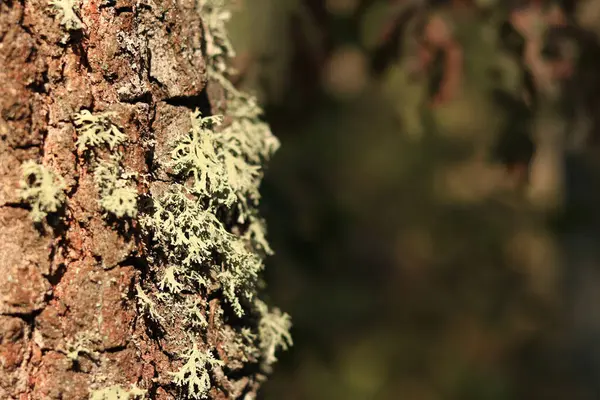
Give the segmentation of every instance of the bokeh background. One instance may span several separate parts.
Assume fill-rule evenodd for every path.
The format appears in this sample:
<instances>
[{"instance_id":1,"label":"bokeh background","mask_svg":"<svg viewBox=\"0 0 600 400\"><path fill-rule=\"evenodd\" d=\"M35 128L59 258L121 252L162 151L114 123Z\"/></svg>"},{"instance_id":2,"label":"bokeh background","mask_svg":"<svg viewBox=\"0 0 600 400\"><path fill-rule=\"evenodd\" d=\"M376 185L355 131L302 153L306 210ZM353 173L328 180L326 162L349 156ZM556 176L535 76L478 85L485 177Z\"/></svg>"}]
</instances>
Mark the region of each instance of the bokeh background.
<instances>
[{"instance_id":1,"label":"bokeh background","mask_svg":"<svg viewBox=\"0 0 600 400\"><path fill-rule=\"evenodd\" d=\"M238 53L236 83L257 94L266 109L265 117L283 144L269 168L263 188L263 209L276 255L268 260L267 277L269 298L293 317L294 348L282 355L261 395L263 399L353 400L380 399L427 400L600 399L600 171L598 136L600 57L600 1L390 0L238 0L230 27Z\"/></svg>"}]
</instances>

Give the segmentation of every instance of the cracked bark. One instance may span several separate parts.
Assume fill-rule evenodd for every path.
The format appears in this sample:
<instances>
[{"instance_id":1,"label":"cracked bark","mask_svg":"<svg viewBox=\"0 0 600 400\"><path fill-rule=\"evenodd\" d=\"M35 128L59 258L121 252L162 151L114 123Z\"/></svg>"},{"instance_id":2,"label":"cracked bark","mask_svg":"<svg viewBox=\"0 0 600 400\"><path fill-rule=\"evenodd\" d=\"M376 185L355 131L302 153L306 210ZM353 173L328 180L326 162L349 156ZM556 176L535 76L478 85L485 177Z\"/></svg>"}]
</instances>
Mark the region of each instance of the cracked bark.
<instances>
[{"instance_id":1,"label":"cracked bark","mask_svg":"<svg viewBox=\"0 0 600 400\"><path fill-rule=\"evenodd\" d=\"M98 193L86 163L76 152L75 133L71 120L73 113L85 108L94 112L113 111L119 116L114 121L128 137L128 145L122 148L126 168L143 176L152 173L154 140L158 151L172 133L188 130L189 110L197 107L206 112L215 110L223 92L212 83L208 85L203 53L202 23L195 0L118 0L114 1L82 0L80 14L84 29L68 33L60 26L46 0L0 0L0 399L87 399L91 390L117 384L127 388L134 384L148 390L148 398L159 399L179 398L166 376L176 368L170 350L174 344L160 338L136 310L135 285L145 278L144 251L135 222L125 234L105 219L97 203ZM69 204L59 216L50 216L42 226L34 226L17 195L21 163L32 158L65 178ZM231 364L216 373L210 398L234 398L256 392L261 375L234 358L226 358ZM211 333L217 349L227 335ZM77 347L84 349L74 360L67 354ZM148 187L140 180L138 192L147 193Z\"/></svg>"}]
</instances>

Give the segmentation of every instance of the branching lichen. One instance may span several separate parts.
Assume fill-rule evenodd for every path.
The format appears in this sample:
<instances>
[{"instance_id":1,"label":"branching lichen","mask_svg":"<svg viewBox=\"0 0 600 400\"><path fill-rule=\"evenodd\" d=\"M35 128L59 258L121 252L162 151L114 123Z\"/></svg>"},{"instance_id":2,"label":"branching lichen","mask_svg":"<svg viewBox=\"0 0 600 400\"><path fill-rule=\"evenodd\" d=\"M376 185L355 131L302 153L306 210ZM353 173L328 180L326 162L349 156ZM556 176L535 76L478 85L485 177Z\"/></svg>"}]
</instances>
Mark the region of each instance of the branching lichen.
<instances>
[{"instance_id":1,"label":"branching lichen","mask_svg":"<svg viewBox=\"0 0 600 400\"><path fill-rule=\"evenodd\" d=\"M56 175L42 165L30 160L25 162L22 166L22 177L20 195L21 199L30 204L32 208L30 215L32 220L37 223L42 221L48 213L57 212L65 201L65 184L63 178Z\"/></svg>"},{"instance_id":2,"label":"branching lichen","mask_svg":"<svg viewBox=\"0 0 600 400\"><path fill-rule=\"evenodd\" d=\"M244 312L238 297L250 298L260 271L263 267L262 260L254 252L250 251L244 239L228 232L212 210L205 208L203 202L188 195L180 188L168 193L154 203L155 211L144 218L145 225L152 230L160 248L166 253L172 264L179 264L182 268L178 271L186 276L187 281L196 281L196 286L205 286L206 283L202 275L193 273L204 265L208 265L207 273L214 271L226 297L238 315L242 316ZM174 277L166 275L165 285L177 287ZM224 261L220 266L212 263L215 253Z\"/></svg>"},{"instance_id":3,"label":"branching lichen","mask_svg":"<svg viewBox=\"0 0 600 400\"><path fill-rule=\"evenodd\" d=\"M221 123L221 116L203 117L197 111L191 114L191 131L175 141L171 161L166 164L176 175L193 178L193 183L190 189L192 193L205 198L218 205L224 205L230 209L236 203L240 213L240 221L244 220L249 208L256 205L260 196L258 188L262 177L261 164L270 155L261 138L265 132L255 130L255 125L237 117L231 125L220 131L216 130Z\"/></svg>"},{"instance_id":4,"label":"branching lichen","mask_svg":"<svg viewBox=\"0 0 600 400\"><path fill-rule=\"evenodd\" d=\"M173 382L184 389L186 398L205 398L211 386L210 370L224 364L213 355L214 345L207 333L218 329L229 338L223 344L239 362L261 362L267 367L276 360L274 352L292 345L289 329L291 325L290 316L275 308L270 312L265 304L256 298L264 256L274 253L266 240L265 224L258 214L259 187L264 171L263 167L280 145L261 118L262 111L255 98L236 89L226 77L229 73L226 60L234 54L224 26L231 14L223 8L226 0L200 0L200 11L203 17L209 79L218 82L224 89L228 118L201 115L197 110L190 114L190 129L177 135L168 145L171 150L166 159L155 160L169 173L170 181L151 188L151 202L139 219L152 241L153 258L163 265L155 282L165 306L165 321L182 321L190 334L193 348L182 356L185 362L181 369L173 374ZM238 318L251 312L260 316L260 320L238 329L223 326L223 308L205 299L218 290ZM157 304L138 287L138 297L144 309L155 319ZM205 344L199 349L197 344L202 337Z\"/></svg>"},{"instance_id":5,"label":"branching lichen","mask_svg":"<svg viewBox=\"0 0 600 400\"><path fill-rule=\"evenodd\" d=\"M49 5L53 7L57 12L57 17L61 19L60 24L64 26L68 30L77 30L81 29L83 25L80 19L77 15L74 8L77 6L78 0L49 0Z\"/></svg>"},{"instance_id":6,"label":"branching lichen","mask_svg":"<svg viewBox=\"0 0 600 400\"><path fill-rule=\"evenodd\" d=\"M98 390L91 391L90 400L127 400L139 398L143 398L147 391L139 388L135 385L130 389L128 390L118 385L114 385L109 387Z\"/></svg>"},{"instance_id":7,"label":"branching lichen","mask_svg":"<svg viewBox=\"0 0 600 400\"><path fill-rule=\"evenodd\" d=\"M148 314L154 321L159 322L163 319L158 312L155 302L144 292L140 284L136 284L136 288L138 303L144 311L146 311Z\"/></svg>"},{"instance_id":8,"label":"branching lichen","mask_svg":"<svg viewBox=\"0 0 600 400\"><path fill-rule=\"evenodd\" d=\"M205 302L199 299L189 297L186 301L185 306L187 314L187 320L190 325L194 327L199 327L203 329L208 326L208 322L202 310L206 309Z\"/></svg>"},{"instance_id":9,"label":"branching lichen","mask_svg":"<svg viewBox=\"0 0 600 400\"><path fill-rule=\"evenodd\" d=\"M201 351L194 341L192 349L183 355L185 362L178 372L172 373L173 377L173 381L176 385L181 386L186 388L186 392L194 399L199 399L206 398L211 385L208 369L224 365L223 362L215 358L211 351Z\"/></svg>"},{"instance_id":10,"label":"branching lichen","mask_svg":"<svg viewBox=\"0 0 600 400\"><path fill-rule=\"evenodd\" d=\"M109 117L115 114L111 112L105 112L94 115L88 110L83 110L74 116L73 120L79 136L77 142L78 150L81 152L103 145L107 145L111 151L118 145L124 142L126 137L111 121Z\"/></svg>"},{"instance_id":11,"label":"branching lichen","mask_svg":"<svg viewBox=\"0 0 600 400\"><path fill-rule=\"evenodd\" d=\"M121 159L121 154L118 150L107 160L96 158L96 151L103 146L108 146L109 150L115 151L117 146L123 143L126 139L126 135L120 131L118 127L112 123L109 117L115 114L111 112L106 112L94 115L88 110L83 110L74 116L74 122L78 135L77 145L80 152L91 152L94 165L94 179L98 187L100 196L99 203L103 209L119 218L127 217L132 218L137 215L137 191L131 184L131 178L135 175L126 172L122 166Z\"/></svg>"},{"instance_id":12,"label":"branching lichen","mask_svg":"<svg viewBox=\"0 0 600 400\"><path fill-rule=\"evenodd\" d=\"M289 332L291 325L291 318L287 313L283 313L276 308L269 312L267 305L258 299L255 303L261 317L258 328L260 343L260 347L263 353L265 363L268 365L277 361L275 354L278 348L285 350L294 343Z\"/></svg>"},{"instance_id":13,"label":"branching lichen","mask_svg":"<svg viewBox=\"0 0 600 400\"><path fill-rule=\"evenodd\" d=\"M200 11L203 16L203 22L205 27L206 37L206 52L209 59L209 68L221 74L227 70L227 59L235 55L235 52L227 33L226 24L231 19L231 12L225 8L226 0L200 0Z\"/></svg>"},{"instance_id":14,"label":"branching lichen","mask_svg":"<svg viewBox=\"0 0 600 400\"><path fill-rule=\"evenodd\" d=\"M104 210L111 213L117 217L121 218L126 216L132 218L137 215L137 190L130 185L131 174L126 173L121 166L118 158L114 157L109 161L100 161L97 165L94 171L94 179L99 189L100 195L99 203Z\"/></svg>"},{"instance_id":15,"label":"branching lichen","mask_svg":"<svg viewBox=\"0 0 600 400\"><path fill-rule=\"evenodd\" d=\"M262 252L266 255L273 255L274 253L268 242L266 238L266 226L264 220L257 216L250 216L248 226L244 237L255 249Z\"/></svg>"},{"instance_id":16,"label":"branching lichen","mask_svg":"<svg viewBox=\"0 0 600 400\"><path fill-rule=\"evenodd\" d=\"M157 286L164 291L168 291L172 293L179 293L184 288L183 284L178 281L177 276L181 274L180 268L175 266L171 265L164 270L163 277Z\"/></svg>"}]
</instances>

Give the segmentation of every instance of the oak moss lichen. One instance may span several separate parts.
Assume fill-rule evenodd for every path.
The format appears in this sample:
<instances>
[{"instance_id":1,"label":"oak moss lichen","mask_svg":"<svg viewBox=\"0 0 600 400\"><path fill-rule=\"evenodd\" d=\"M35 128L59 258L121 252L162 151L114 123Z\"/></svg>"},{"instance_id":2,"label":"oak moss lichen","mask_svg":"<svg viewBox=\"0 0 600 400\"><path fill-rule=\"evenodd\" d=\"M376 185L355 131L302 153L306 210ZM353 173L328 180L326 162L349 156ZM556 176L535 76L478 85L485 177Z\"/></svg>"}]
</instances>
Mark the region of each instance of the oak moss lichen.
<instances>
[{"instance_id":1,"label":"oak moss lichen","mask_svg":"<svg viewBox=\"0 0 600 400\"><path fill-rule=\"evenodd\" d=\"M30 204L31 208L30 216L33 221L37 223L41 222L49 213L57 212L66 200L65 191L65 184L63 179L52 172L42 165L30 160L23 163L22 168L22 179L20 183L21 189L19 193L21 199Z\"/></svg>"},{"instance_id":2,"label":"oak moss lichen","mask_svg":"<svg viewBox=\"0 0 600 400\"><path fill-rule=\"evenodd\" d=\"M96 166L94 173L94 180L99 190L100 195L99 204L104 210L113 214L118 218L128 217L133 219L137 214L137 190L131 184L131 179L134 175L125 171L121 164L121 158L112 156L109 160L100 160Z\"/></svg>"},{"instance_id":3,"label":"oak moss lichen","mask_svg":"<svg viewBox=\"0 0 600 400\"><path fill-rule=\"evenodd\" d=\"M155 261L162 265L154 284L161 292L151 297L138 288L138 296L150 318L161 325L183 320L190 341L181 348L192 348L178 355L183 365L173 376L173 383L180 387L184 398L206 398L211 388L210 373L222 368L221 354L208 337L207 299L218 293L230 305L237 327L223 327L223 334L230 338L225 342L225 350L244 362L259 362L266 372L270 364L276 361L275 352L293 344L289 332L291 321L289 316L277 309L271 310L257 296L264 256L273 254L267 242L264 221L258 216L259 186L263 176L263 167L280 145L261 118L262 111L255 98L236 89L226 77L231 73L226 64L234 52L224 26L230 16L223 0L206 0L200 3L199 11L204 21L209 79L224 87L227 118L219 115L203 115L197 110L190 113L190 128L171 139L169 156L155 161L170 174L170 181L151 189L151 208L139 218L152 241L150 248ZM223 315L224 308L210 309L210 314ZM156 304L161 304L162 315L158 315Z\"/></svg>"},{"instance_id":4,"label":"oak moss lichen","mask_svg":"<svg viewBox=\"0 0 600 400\"><path fill-rule=\"evenodd\" d=\"M122 148L128 137L115 123L116 113L81 110L72 116L77 135L76 150L91 172L99 195L98 202L102 210L116 218L136 219L147 251L149 270L142 282L135 283L136 299L141 313L158 326L178 326L186 334L172 337L175 350L171 354L177 366L171 373L172 381L178 392L177 398L206 399L214 384L237 364L255 363L265 371L276 360L275 352L292 345L290 316L277 309L270 310L257 296L264 257L273 253L266 239L265 223L258 213L259 191L264 166L279 146L268 125L261 120L262 111L254 97L235 88L227 78L232 72L228 67L228 60L234 53L225 28L230 15L223 0L200 0L198 8L204 23L208 78L224 87L227 118L219 115L203 115L197 110L190 113L190 129L174 136L166 159L153 159L152 169L158 166L169 172L169 181L151 182L143 206L139 207L135 176L124 168ZM23 166L22 198L32 204L32 219L38 223L50 212L56 212L66 200L63 181L40 165L28 161ZM128 390L116 385L91 391L91 400L112 400L144 397L147 391L134 387ZM76 0L54 0L49 3L57 10L61 23L68 30L80 29L82 24L75 10ZM86 349L80 346L67 349L68 356L75 358ZM228 308L220 303L208 299L223 299ZM214 339L214 329L219 330L219 339ZM222 340L221 347L214 340Z\"/></svg>"},{"instance_id":5,"label":"oak moss lichen","mask_svg":"<svg viewBox=\"0 0 600 400\"><path fill-rule=\"evenodd\" d=\"M83 25L75 10L78 2L77 0L50 0L49 4L57 13L57 19L60 18L60 24L67 30L77 30L82 29Z\"/></svg>"},{"instance_id":6,"label":"oak moss lichen","mask_svg":"<svg viewBox=\"0 0 600 400\"><path fill-rule=\"evenodd\" d=\"M109 119L116 114L108 111L94 115L88 110L83 110L75 114L73 120L78 134L77 145L78 151L88 157L93 166L94 174L94 180L100 193L99 203L103 210L119 218L127 217L132 218L137 215L137 200L138 194L131 181L135 174L127 173L122 164L122 153L116 149L126 141L126 135ZM114 154L102 157L100 152L107 147Z\"/></svg>"},{"instance_id":7,"label":"oak moss lichen","mask_svg":"<svg viewBox=\"0 0 600 400\"><path fill-rule=\"evenodd\" d=\"M94 391L91 392L90 400L130 400L144 398L147 391L139 388L135 386L128 390L118 385L114 385L109 387Z\"/></svg>"},{"instance_id":8,"label":"oak moss lichen","mask_svg":"<svg viewBox=\"0 0 600 400\"><path fill-rule=\"evenodd\" d=\"M186 360L183 366L176 373L172 373L173 378L173 382L177 385L186 387L186 391L191 398L198 399L205 398L211 386L208 370L219 366L223 366L224 362L215 358L210 350L203 351L199 349L198 345L194 342L191 349L181 356Z\"/></svg>"}]
</instances>

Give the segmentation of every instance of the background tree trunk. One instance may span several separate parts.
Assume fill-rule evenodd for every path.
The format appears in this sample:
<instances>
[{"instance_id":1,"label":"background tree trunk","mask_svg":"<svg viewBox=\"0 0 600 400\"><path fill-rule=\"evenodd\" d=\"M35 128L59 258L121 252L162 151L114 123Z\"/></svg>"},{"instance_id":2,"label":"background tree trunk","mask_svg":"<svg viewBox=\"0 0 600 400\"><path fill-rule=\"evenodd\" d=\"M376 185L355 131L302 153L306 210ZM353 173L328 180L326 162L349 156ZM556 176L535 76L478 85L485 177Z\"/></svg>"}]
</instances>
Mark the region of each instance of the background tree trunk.
<instances>
[{"instance_id":1,"label":"background tree trunk","mask_svg":"<svg viewBox=\"0 0 600 400\"><path fill-rule=\"evenodd\" d=\"M161 399L187 398L191 394L173 384L171 374L183 364L181 355L192 348L189 329L174 317L162 325L152 321L139 306L140 287L152 298L161 298L156 285L159 278L157 261L149 258L148 241L137 219L121 221L108 217L98 202L99 195L87 154L77 150L73 115L85 109L93 113L112 112L111 121L127 136L127 144L105 154L123 152L122 167L134 174L141 206L148 197L152 186L165 179L153 173L158 155L169 137L190 130L190 112L198 108L204 115L225 111L225 92L218 83L208 83L205 31L197 0L84 0L80 3L64 0L62 4L71 5L82 27L61 23L62 15L45 0L0 0L0 399L41 399L136 398L146 390L144 398ZM202 312L208 323L200 344L224 363L211 369L209 398L253 398L263 377L257 356L235 344L242 340L238 328L256 317L233 320L219 293L212 292L200 299L208 306ZM18 197L22 163L32 159L64 178L66 205L36 225L30 220L27 205Z\"/></svg>"}]
</instances>

